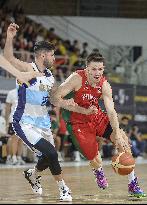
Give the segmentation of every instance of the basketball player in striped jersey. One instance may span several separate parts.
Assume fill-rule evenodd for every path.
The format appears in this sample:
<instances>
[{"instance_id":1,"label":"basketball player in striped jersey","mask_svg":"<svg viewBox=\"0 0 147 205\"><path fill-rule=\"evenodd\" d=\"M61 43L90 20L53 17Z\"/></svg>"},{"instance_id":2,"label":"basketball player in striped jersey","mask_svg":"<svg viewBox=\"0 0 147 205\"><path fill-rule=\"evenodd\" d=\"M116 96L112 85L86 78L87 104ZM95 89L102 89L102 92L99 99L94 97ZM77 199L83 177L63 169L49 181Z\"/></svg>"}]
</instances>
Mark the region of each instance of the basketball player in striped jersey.
<instances>
[{"instance_id":1,"label":"basketball player in striped jersey","mask_svg":"<svg viewBox=\"0 0 147 205\"><path fill-rule=\"evenodd\" d=\"M69 93L74 92L73 100L71 99L71 106L68 107L68 110L71 111L70 121L70 125L68 122L68 127L71 126L72 130L72 134L73 140L78 147L82 154L89 160L98 185L100 188L104 189L109 186L103 170L102 165L102 161L99 154L98 150L98 144L96 140L96 136L97 136L111 140L116 146L119 152L131 152L127 137L124 131L119 128L119 124L117 114L114 108L114 104L112 96L112 90L110 85L103 74L105 65L105 61L101 54L97 52L92 52L87 58L86 65L87 67L83 70L79 70L70 75L54 92L52 98L52 103L57 106L67 109L64 97L68 95ZM137 179L133 170L128 176L129 182L128 187L128 191L131 196L135 196L139 197L146 196L141 188L139 187ZM102 96L107 113L103 112L99 105L99 100ZM90 110L90 109L93 110L93 115Z\"/></svg>"},{"instance_id":2,"label":"basketball player in striped jersey","mask_svg":"<svg viewBox=\"0 0 147 205\"><path fill-rule=\"evenodd\" d=\"M4 55L7 60L17 69L16 73L12 74L17 77L18 71L24 72L33 71L41 73L41 75L30 80L27 84L21 83L18 80L16 84L18 91L18 103L15 112L13 116L13 127L16 133L32 151L36 152L39 158L38 162L34 169L29 169L24 171L24 175L27 180L30 184L34 193L42 195L42 188L40 182L41 178L39 175L39 173L48 168L49 168L58 186L60 195L60 201L72 201L71 193L69 189L65 183L62 176L62 171L60 165L58 161L58 156L54 144L53 138L50 127L51 127L50 118L48 114L48 110L47 105L49 102L49 93L53 86L54 82L54 78L50 70L55 60L54 52L55 48L54 45L48 42L44 41L37 42L34 47L35 62L31 63L23 62L15 58L13 54L13 39L15 36L19 27L14 22L8 26L7 32L7 36L4 51ZM12 67L6 69L10 72ZM22 76L23 79L23 72Z\"/></svg>"}]
</instances>

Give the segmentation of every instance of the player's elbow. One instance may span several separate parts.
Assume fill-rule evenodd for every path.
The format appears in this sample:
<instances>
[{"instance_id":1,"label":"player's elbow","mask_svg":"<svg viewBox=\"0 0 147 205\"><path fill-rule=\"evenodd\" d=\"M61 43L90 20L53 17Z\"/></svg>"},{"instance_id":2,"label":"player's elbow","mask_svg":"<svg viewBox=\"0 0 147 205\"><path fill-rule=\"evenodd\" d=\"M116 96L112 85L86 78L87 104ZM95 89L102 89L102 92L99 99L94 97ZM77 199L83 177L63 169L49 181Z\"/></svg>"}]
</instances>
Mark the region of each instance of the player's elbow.
<instances>
[{"instance_id":1,"label":"player's elbow","mask_svg":"<svg viewBox=\"0 0 147 205\"><path fill-rule=\"evenodd\" d=\"M57 107L59 107L59 100L57 96L56 95L52 95L50 99L51 104Z\"/></svg>"}]
</instances>

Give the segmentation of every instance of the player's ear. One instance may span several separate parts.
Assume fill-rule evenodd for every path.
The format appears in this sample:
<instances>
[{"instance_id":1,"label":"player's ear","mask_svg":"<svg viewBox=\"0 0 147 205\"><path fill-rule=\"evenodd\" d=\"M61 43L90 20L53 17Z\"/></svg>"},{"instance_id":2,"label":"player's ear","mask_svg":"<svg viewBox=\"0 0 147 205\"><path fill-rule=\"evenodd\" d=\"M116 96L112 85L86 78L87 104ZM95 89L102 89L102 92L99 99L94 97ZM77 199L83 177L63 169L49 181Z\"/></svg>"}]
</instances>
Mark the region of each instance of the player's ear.
<instances>
[{"instance_id":1,"label":"player's ear","mask_svg":"<svg viewBox=\"0 0 147 205\"><path fill-rule=\"evenodd\" d=\"M45 57L45 53L43 52L41 52L41 57L44 58Z\"/></svg>"}]
</instances>

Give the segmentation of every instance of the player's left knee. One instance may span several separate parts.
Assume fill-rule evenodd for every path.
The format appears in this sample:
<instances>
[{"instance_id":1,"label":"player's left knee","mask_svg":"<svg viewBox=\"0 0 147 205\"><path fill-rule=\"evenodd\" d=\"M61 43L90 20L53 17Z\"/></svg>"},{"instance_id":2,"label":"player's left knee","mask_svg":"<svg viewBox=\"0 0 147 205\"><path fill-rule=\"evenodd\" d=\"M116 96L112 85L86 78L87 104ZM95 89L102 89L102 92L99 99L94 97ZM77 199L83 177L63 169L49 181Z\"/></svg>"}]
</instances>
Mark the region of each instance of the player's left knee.
<instances>
[{"instance_id":1,"label":"player's left knee","mask_svg":"<svg viewBox=\"0 0 147 205\"><path fill-rule=\"evenodd\" d=\"M50 151L48 156L49 160L53 161L58 159L58 155L56 151L57 150L53 150L51 151Z\"/></svg>"}]
</instances>

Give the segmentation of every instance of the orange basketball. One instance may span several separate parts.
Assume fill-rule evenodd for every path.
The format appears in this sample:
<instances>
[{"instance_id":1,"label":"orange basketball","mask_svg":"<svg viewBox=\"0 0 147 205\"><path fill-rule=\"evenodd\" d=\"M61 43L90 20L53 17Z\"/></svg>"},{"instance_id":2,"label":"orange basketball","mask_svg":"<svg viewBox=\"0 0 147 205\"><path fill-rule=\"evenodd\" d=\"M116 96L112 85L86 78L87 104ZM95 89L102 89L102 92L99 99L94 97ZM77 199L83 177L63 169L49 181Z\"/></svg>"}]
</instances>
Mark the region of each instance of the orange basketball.
<instances>
[{"instance_id":1,"label":"orange basketball","mask_svg":"<svg viewBox=\"0 0 147 205\"><path fill-rule=\"evenodd\" d=\"M111 164L115 172L119 174L120 175L126 175L130 174L133 170L135 166L135 161L133 157L130 153L123 152L121 153L120 153L112 157L112 161Z\"/></svg>"}]
</instances>

